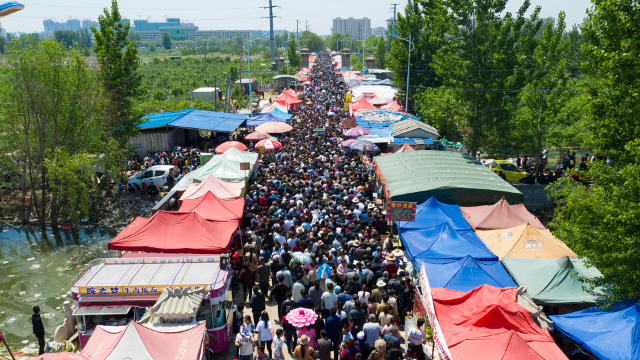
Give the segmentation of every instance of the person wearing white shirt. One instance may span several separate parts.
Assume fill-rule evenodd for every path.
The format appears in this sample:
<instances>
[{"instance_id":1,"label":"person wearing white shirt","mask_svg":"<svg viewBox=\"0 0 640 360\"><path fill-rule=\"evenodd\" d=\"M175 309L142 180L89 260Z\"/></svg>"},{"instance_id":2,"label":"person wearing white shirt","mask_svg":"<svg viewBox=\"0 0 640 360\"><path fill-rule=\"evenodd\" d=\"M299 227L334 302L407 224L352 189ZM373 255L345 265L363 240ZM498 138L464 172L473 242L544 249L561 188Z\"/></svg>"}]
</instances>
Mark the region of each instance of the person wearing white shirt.
<instances>
[{"instance_id":1,"label":"person wearing white shirt","mask_svg":"<svg viewBox=\"0 0 640 360\"><path fill-rule=\"evenodd\" d=\"M288 246L292 249L295 245L297 239L295 238L291 238L287 240L287 242ZM287 265L289 264L284 264Z\"/></svg>"},{"instance_id":2,"label":"person wearing white shirt","mask_svg":"<svg viewBox=\"0 0 640 360\"><path fill-rule=\"evenodd\" d=\"M268 351L271 359L273 355L272 353L273 331L273 325L269 318L269 314L264 310L261 314L260 320L256 328L259 334L259 338L261 342Z\"/></svg>"},{"instance_id":3,"label":"person wearing white shirt","mask_svg":"<svg viewBox=\"0 0 640 360\"><path fill-rule=\"evenodd\" d=\"M336 302L338 301L338 297L337 296L334 292L334 287L333 283L328 283L327 286L327 292L324 292L321 298L321 304L323 304L325 309L329 310L330 309L336 307Z\"/></svg>"},{"instance_id":4,"label":"person wearing white shirt","mask_svg":"<svg viewBox=\"0 0 640 360\"><path fill-rule=\"evenodd\" d=\"M287 218L284 222L284 227L287 232L289 231L290 226L294 224L294 221L291 219Z\"/></svg>"}]
</instances>

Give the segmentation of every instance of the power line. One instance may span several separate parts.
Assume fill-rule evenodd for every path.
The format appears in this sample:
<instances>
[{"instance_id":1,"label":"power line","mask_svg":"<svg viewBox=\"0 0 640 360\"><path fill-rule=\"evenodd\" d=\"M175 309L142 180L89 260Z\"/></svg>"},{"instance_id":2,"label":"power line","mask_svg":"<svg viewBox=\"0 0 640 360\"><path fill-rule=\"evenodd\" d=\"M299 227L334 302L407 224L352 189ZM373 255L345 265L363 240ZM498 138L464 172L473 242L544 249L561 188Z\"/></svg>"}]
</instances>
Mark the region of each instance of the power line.
<instances>
[{"instance_id":1,"label":"power line","mask_svg":"<svg viewBox=\"0 0 640 360\"><path fill-rule=\"evenodd\" d=\"M241 7L223 8L215 7L213 8L153 8L153 10L181 11L182 10L190 11L209 10L226 10L249 9L256 9L260 7ZM31 6L61 7L80 8L98 9L111 8L108 6L82 6L68 5L64 5L40 4L26 4L24 5ZM132 10L149 10L149 8L120 7L119 5L119 9Z\"/></svg>"}]
</instances>

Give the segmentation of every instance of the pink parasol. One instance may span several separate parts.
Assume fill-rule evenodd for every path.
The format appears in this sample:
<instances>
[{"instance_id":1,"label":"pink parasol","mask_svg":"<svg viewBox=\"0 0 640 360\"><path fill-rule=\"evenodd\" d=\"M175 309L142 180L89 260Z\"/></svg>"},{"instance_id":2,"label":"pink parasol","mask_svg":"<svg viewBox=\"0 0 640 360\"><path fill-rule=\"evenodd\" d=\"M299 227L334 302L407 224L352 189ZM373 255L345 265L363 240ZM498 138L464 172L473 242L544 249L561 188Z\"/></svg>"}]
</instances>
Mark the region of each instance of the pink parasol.
<instances>
[{"instance_id":1,"label":"pink parasol","mask_svg":"<svg viewBox=\"0 0 640 360\"><path fill-rule=\"evenodd\" d=\"M269 139L265 139L267 140L262 140L255 145L255 148L259 150L260 146L265 146L265 149L268 151L279 149L283 146L277 141Z\"/></svg>"},{"instance_id":2,"label":"pink parasol","mask_svg":"<svg viewBox=\"0 0 640 360\"><path fill-rule=\"evenodd\" d=\"M348 140L342 141L341 144L343 147L349 147L350 144L358 140L356 139L350 139Z\"/></svg>"},{"instance_id":3,"label":"pink parasol","mask_svg":"<svg viewBox=\"0 0 640 360\"><path fill-rule=\"evenodd\" d=\"M228 141L224 143L215 148L215 152L219 154L221 154L233 147L241 151L248 151L247 147L243 144L239 142L235 141Z\"/></svg>"},{"instance_id":4,"label":"pink parasol","mask_svg":"<svg viewBox=\"0 0 640 360\"><path fill-rule=\"evenodd\" d=\"M286 316L286 320L292 325L297 327L301 327L308 326L314 324L318 317L318 316L313 310L305 308L298 308L289 312Z\"/></svg>"},{"instance_id":5,"label":"pink parasol","mask_svg":"<svg viewBox=\"0 0 640 360\"><path fill-rule=\"evenodd\" d=\"M247 135L244 139L250 141L257 141L267 139L271 137L272 136L267 133L257 131Z\"/></svg>"},{"instance_id":6,"label":"pink parasol","mask_svg":"<svg viewBox=\"0 0 640 360\"><path fill-rule=\"evenodd\" d=\"M265 123L256 127L256 130L262 132L266 132L271 134L280 133L284 133L292 130L294 128L293 127L283 122L275 121L272 121Z\"/></svg>"}]
</instances>

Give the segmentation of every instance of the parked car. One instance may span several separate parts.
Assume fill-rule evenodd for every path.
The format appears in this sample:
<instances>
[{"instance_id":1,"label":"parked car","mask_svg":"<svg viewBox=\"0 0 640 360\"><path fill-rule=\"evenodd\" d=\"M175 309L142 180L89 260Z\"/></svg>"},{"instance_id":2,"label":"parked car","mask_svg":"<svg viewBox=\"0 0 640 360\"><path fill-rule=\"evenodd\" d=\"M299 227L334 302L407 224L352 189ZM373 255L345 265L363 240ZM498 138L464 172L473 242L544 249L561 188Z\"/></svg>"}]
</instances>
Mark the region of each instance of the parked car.
<instances>
[{"instance_id":1,"label":"parked car","mask_svg":"<svg viewBox=\"0 0 640 360\"><path fill-rule=\"evenodd\" d=\"M514 164L507 160L494 160L490 167L497 175L503 175L507 182L515 182L524 183L526 178L528 174L520 169Z\"/></svg>"},{"instance_id":2,"label":"parked car","mask_svg":"<svg viewBox=\"0 0 640 360\"><path fill-rule=\"evenodd\" d=\"M142 181L148 185L152 182L159 188L162 188L166 183L166 179L169 172L173 171L174 167L173 165L157 165L149 168L129 178L128 182L132 184L138 188L142 188Z\"/></svg>"}]
</instances>

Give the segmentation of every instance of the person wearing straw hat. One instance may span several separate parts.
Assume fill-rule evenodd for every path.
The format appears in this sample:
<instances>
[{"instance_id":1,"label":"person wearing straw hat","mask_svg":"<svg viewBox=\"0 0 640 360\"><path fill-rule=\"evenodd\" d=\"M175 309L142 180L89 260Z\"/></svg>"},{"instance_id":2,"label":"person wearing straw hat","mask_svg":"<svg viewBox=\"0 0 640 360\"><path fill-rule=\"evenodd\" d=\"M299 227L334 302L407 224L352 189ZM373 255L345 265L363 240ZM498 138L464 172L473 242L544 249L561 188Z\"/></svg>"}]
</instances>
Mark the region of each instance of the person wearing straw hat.
<instances>
[{"instance_id":1,"label":"person wearing straw hat","mask_svg":"<svg viewBox=\"0 0 640 360\"><path fill-rule=\"evenodd\" d=\"M398 268L396 264L396 257L392 254L394 253L389 253L386 257L384 263L386 264L385 269L389 274L393 274L396 273Z\"/></svg>"},{"instance_id":2,"label":"person wearing straw hat","mask_svg":"<svg viewBox=\"0 0 640 360\"><path fill-rule=\"evenodd\" d=\"M368 360L383 360L386 349L386 343L385 341L381 339L376 339L375 342L374 349L371 353L368 358Z\"/></svg>"},{"instance_id":3,"label":"person wearing straw hat","mask_svg":"<svg viewBox=\"0 0 640 360\"><path fill-rule=\"evenodd\" d=\"M312 349L308 344L310 340L310 339L307 335L303 335L299 340L299 344L295 349L293 353L293 357L296 359L301 360L313 360L311 356L310 352Z\"/></svg>"},{"instance_id":4,"label":"person wearing straw hat","mask_svg":"<svg viewBox=\"0 0 640 360\"><path fill-rule=\"evenodd\" d=\"M376 283L377 288L373 290L370 296L369 301L373 303L379 303L382 301L383 297L386 293L386 284L384 281L380 280Z\"/></svg>"}]
</instances>

